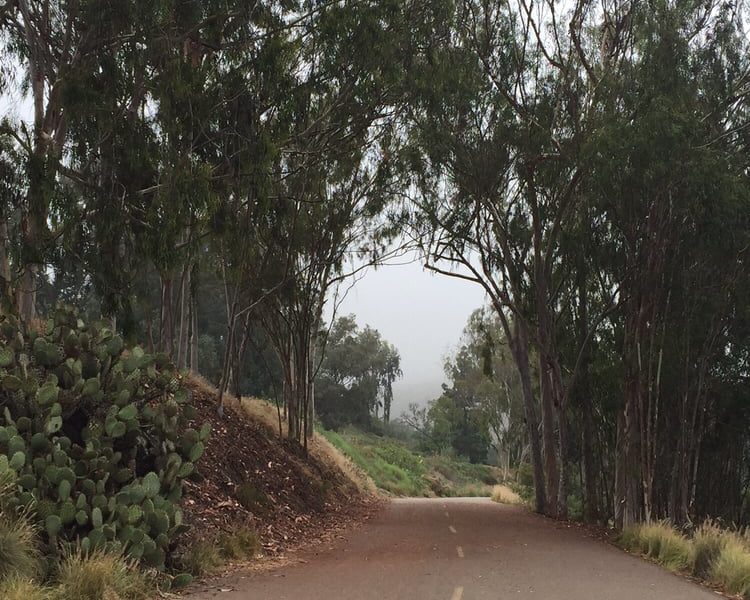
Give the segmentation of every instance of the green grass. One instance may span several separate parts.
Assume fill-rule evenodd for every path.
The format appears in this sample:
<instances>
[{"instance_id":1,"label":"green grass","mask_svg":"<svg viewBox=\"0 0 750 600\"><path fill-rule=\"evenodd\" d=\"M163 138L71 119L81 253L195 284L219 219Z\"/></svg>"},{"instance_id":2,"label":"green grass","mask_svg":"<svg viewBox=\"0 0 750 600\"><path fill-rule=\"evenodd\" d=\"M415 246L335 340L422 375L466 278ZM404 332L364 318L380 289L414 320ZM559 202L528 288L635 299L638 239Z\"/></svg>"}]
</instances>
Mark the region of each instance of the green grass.
<instances>
[{"instance_id":1,"label":"green grass","mask_svg":"<svg viewBox=\"0 0 750 600\"><path fill-rule=\"evenodd\" d=\"M402 441L348 429L341 432L320 431L325 438L346 455L370 477L379 489L397 496L425 497L434 496L491 496L491 487L499 481L491 466L472 464L465 460L443 455L424 455L409 448Z\"/></svg>"},{"instance_id":2,"label":"green grass","mask_svg":"<svg viewBox=\"0 0 750 600\"><path fill-rule=\"evenodd\" d=\"M705 579L709 579L711 575L716 560L729 542L734 541L739 541L737 535L720 527L712 521L707 521L697 529L692 539L693 547L693 566L692 571L695 576Z\"/></svg>"}]
</instances>

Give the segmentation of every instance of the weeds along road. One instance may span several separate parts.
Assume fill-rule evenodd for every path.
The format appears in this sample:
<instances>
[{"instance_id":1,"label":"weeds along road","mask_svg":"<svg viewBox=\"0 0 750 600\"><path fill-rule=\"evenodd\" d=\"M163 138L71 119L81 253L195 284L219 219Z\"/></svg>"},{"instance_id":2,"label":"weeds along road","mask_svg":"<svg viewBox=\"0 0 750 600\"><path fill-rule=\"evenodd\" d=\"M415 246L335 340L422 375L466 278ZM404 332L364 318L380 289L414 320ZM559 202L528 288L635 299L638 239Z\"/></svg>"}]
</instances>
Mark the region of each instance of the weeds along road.
<instances>
[{"instance_id":1,"label":"weeds along road","mask_svg":"<svg viewBox=\"0 0 750 600\"><path fill-rule=\"evenodd\" d=\"M195 600L219 597L225 600L450 600L495 600L518 599L561 600L704 600L718 597L714 593L597 540L590 539L584 533L517 508L497 504L485 499L413 499L395 500L375 519L352 533L336 547L302 557L308 562L244 578L239 576L219 582L218 586L233 591L206 590L190 597Z\"/></svg>"}]
</instances>

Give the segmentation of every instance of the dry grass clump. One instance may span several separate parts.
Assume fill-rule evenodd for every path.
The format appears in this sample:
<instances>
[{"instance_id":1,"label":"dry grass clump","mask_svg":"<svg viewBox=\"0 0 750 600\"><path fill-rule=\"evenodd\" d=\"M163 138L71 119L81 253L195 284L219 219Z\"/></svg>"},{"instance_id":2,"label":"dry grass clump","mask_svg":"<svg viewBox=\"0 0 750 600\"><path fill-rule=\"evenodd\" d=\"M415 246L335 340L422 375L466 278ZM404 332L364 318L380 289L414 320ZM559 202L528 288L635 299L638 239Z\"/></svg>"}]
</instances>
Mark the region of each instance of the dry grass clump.
<instances>
[{"instance_id":1,"label":"dry grass clump","mask_svg":"<svg viewBox=\"0 0 750 600\"><path fill-rule=\"evenodd\" d=\"M0 514L0 581L11 577L30 578L38 574L40 570L40 557L37 544L37 531L25 516L12 519L6 515Z\"/></svg>"},{"instance_id":2,"label":"dry grass clump","mask_svg":"<svg viewBox=\"0 0 750 600\"><path fill-rule=\"evenodd\" d=\"M692 571L695 576L705 579L709 579L716 560L728 543L739 541L737 535L722 528L714 522L709 520L702 524L696 531L692 539L693 547L694 559Z\"/></svg>"},{"instance_id":3,"label":"dry grass clump","mask_svg":"<svg viewBox=\"0 0 750 600\"><path fill-rule=\"evenodd\" d=\"M684 570L693 564L693 547L691 541L666 522L657 522L637 525L627 529L620 535L620 543L628 550L642 554L671 570Z\"/></svg>"},{"instance_id":4,"label":"dry grass clump","mask_svg":"<svg viewBox=\"0 0 750 600\"><path fill-rule=\"evenodd\" d=\"M192 544L185 554L182 555L179 562L182 569L188 573L197 577L202 577L210 574L216 571L224 562L221 556L219 548L217 544L206 541L198 541Z\"/></svg>"},{"instance_id":5,"label":"dry grass clump","mask_svg":"<svg viewBox=\"0 0 750 600\"><path fill-rule=\"evenodd\" d=\"M631 551L639 553L672 570L690 571L694 575L720 587L728 593L750 600L750 548L747 543L746 535L724 529L712 521L707 521L697 529L692 538L687 538L666 522L643 524L631 527L622 532L619 541L622 546Z\"/></svg>"},{"instance_id":6,"label":"dry grass clump","mask_svg":"<svg viewBox=\"0 0 750 600\"><path fill-rule=\"evenodd\" d=\"M146 578L135 565L125 560L121 555L99 551L85 555L80 552L73 552L66 557L60 565L57 582L59 586L54 596L61 599L92 600L147 600L152 590Z\"/></svg>"},{"instance_id":7,"label":"dry grass clump","mask_svg":"<svg viewBox=\"0 0 750 600\"><path fill-rule=\"evenodd\" d=\"M503 504L514 505L521 505L523 502L522 498L515 492L506 485L499 484L493 487L491 497L492 501Z\"/></svg>"},{"instance_id":8,"label":"dry grass clump","mask_svg":"<svg viewBox=\"0 0 750 600\"><path fill-rule=\"evenodd\" d=\"M219 536L218 541L221 555L228 560L245 560L253 558L260 551L260 542L255 531L249 528L240 528L240 529L229 533L225 533Z\"/></svg>"},{"instance_id":9,"label":"dry grass clump","mask_svg":"<svg viewBox=\"0 0 750 600\"><path fill-rule=\"evenodd\" d=\"M750 600L750 554L739 536L729 534L722 548L713 562L710 569L710 579L730 593Z\"/></svg>"},{"instance_id":10,"label":"dry grass clump","mask_svg":"<svg viewBox=\"0 0 750 600\"><path fill-rule=\"evenodd\" d=\"M276 406L270 402L262 399L251 397L242 397L240 401L239 406L245 413L252 417L255 421L259 422L268 428L270 432L277 436L279 435L279 423L278 412ZM282 418L281 426L283 435L287 434L287 425Z\"/></svg>"},{"instance_id":11,"label":"dry grass clump","mask_svg":"<svg viewBox=\"0 0 750 600\"><path fill-rule=\"evenodd\" d=\"M53 600L52 594L49 588L44 588L29 578L15 576L0 581L0 597L4 600Z\"/></svg>"}]
</instances>

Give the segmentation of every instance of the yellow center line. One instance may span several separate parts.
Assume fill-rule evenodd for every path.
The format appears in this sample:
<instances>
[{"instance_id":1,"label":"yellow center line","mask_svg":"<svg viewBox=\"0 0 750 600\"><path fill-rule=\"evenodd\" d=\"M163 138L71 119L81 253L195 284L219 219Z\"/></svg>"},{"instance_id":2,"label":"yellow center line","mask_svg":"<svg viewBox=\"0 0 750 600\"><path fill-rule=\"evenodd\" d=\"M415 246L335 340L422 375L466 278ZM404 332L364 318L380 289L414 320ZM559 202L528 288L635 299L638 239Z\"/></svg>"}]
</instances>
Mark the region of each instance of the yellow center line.
<instances>
[{"instance_id":1,"label":"yellow center line","mask_svg":"<svg viewBox=\"0 0 750 600\"><path fill-rule=\"evenodd\" d=\"M463 595L463 587L456 587L453 592L452 597L451 595L451 600L461 600Z\"/></svg>"},{"instance_id":2,"label":"yellow center line","mask_svg":"<svg viewBox=\"0 0 750 600\"><path fill-rule=\"evenodd\" d=\"M453 534L456 534L457 532L455 528L451 525L450 524L449 529Z\"/></svg>"},{"instance_id":3,"label":"yellow center line","mask_svg":"<svg viewBox=\"0 0 750 600\"><path fill-rule=\"evenodd\" d=\"M460 558L464 558L464 552L462 547L461 546L457 546L457 553L459 557Z\"/></svg>"}]
</instances>

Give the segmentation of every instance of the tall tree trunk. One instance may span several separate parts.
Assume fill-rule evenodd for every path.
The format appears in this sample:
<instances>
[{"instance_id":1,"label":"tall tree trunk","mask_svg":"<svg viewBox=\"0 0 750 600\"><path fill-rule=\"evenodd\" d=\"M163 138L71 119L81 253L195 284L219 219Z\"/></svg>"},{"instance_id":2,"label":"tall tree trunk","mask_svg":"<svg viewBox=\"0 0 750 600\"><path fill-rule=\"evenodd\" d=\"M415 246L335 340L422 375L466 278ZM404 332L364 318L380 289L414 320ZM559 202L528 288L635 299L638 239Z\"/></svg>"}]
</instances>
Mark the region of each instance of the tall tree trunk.
<instances>
[{"instance_id":1,"label":"tall tree trunk","mask_svg":"<svg viewBox=\"0 0 750 600\"><path fill-rule=\"evenodd\" d=\"M191 288L189 300L189 328L187 346L188 344L188 369L193 373L198 373L198 349L197 342L198 338L197 329L197 307L193 289Z\"/></svg>"},{"instance_id":2,"label":"tall tree trunk","mask_svg":"<svg viewBox=\"0 0 750 600\"><path fill-rule=\"evenodd\" d=\"M579 301L578 336L578 344L583 352L576 389L582 416L582 446L585 508L584 513L585 520L590 523L595 523L599 521L599 499L597 470L594 463L593 441L594 433L594 407L591 396L591 385L589 372L590 354L587 342L589 333L588 326L588 298L586 284L587 273L585 259L578 269L578 297Z\"/></svg>"},{"instance_id":3,"label":"tall tree trunk","mask_svg":"<svg viewBox=\"0 0 750 600\"><path fill-rule=\"evenodd\" d=\"M13 289L10 262L8 252L9 238L7 217L3 215L0 219L0 280L0 307L4 310L9 309L13 304L12 291Z\"/></svg>"},{"instance_id":4,"label":"tall tree trunk","mask_svg":"<svg viewBox=\"0 0 750 600\"><path fill-rule=\"evenodd\" d=\"M161 351L172 357L174 348L174 338L172 304L172 282L171 277L162 275L161 311L160 318L160 345Z\"/></svg>"},{"instance_id":5,"label":"tall tree trunk","mask_svg":"<svg viewBox=\"0 0 750 600\"><path fill-rule=\"evenodd\" d=\"M539 357L539 372L542 403L542 434L547 497L547 504L546 513L551 516L558 516L558 501L560 478L560 472L558 466L558 441L555 434L555 413L553 384L551 376L551 367L544 357L541 351Z\"/></svg>"},{"instance_id":6,"label":"tall tree trunk","mask_svg":"<svg viewBox=\"0 0 750 600\"><path fill-rule=\"evenodd\" d=\"M539 435L539 426L531 379L528 349L528 335L525 325L518 316L514 321L514 330L511 336L505 317L501 317L515 360L522 386L524 411L531 454L535 492L535 508L537 512L542 513L546 511L547 498L541 445Z\"/></svg>"}]
</instances>

